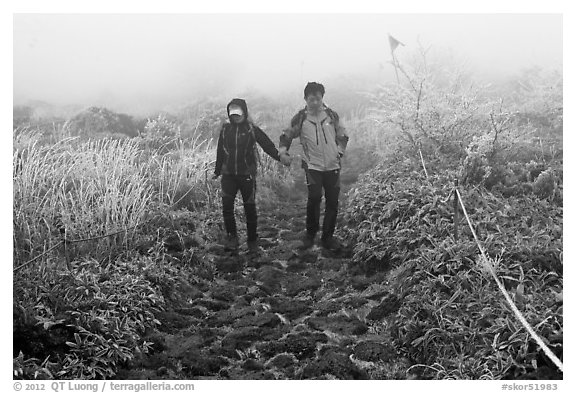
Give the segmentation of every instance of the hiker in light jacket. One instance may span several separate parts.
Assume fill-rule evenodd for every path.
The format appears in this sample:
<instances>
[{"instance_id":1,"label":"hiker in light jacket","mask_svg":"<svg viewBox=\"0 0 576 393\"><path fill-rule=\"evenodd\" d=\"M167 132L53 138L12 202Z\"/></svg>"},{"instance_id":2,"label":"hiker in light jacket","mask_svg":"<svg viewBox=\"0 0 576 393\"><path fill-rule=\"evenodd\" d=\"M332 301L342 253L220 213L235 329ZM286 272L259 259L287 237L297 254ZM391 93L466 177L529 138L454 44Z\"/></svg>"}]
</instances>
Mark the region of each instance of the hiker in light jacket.
<instances>
[{"instance_id":1,"label":"hiker in light jacket","mask_svg":"<svg viewBox=\"0 0 576 393\"><path fill-rule=\"evenodd\" d=\"M214 178L222 175L221 183L222 189L222 208L224 224L227 235L225 247L230 250L238 250L239 244L234 209L234 203L237 193L241 191L246 219L248 248L250 252L258 251L257 238L256 182L257 162L257 152L256 143L258 143L267 154L279 161L278 149L266 134L249 120L247 104L244 99L234 98L227 106L228 117L230 122L223 125L218 139L216 164Z\"/></svg>"},{"instance_id":2,"label":"hiker in light jacket","mask_svg":"<svg viewBox=\"0 0 576 393\"><path fill-rule=\"evenodd\" d=\"M281 162L285 165L290 165L291 161L288 151L294 138L299 137L304 151L302 166L305 170L308 189L308 195L306 221L306 233L303 240L302 248L312 247L319 228L320 208L323 189L325 196L326 204L322 230L321 245L333 251L341 246L334 236L338 209L338 200L340 189L340 181L341 159L344 154L349 139L337 113L323 103L325 88L321 83L309 82L304 89L305 108L300 111L292 118L290 128L286 129L280 137L279 150Z\"/></svg>"}]
</instances>

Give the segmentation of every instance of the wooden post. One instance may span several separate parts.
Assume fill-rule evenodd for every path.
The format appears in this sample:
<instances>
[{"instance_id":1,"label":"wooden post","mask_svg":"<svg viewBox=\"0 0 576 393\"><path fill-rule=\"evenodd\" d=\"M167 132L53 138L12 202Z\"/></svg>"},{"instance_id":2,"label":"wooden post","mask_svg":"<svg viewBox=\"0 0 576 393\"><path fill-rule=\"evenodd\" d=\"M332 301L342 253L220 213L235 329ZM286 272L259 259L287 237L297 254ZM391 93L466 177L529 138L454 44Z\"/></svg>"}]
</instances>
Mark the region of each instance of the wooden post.
<instances>
[{"instance_id":1,"label":"wooden post","mask_svg":"<svg viewBox=\"0 0 576 393\"><path fill-rule=\"evenodd\" d=\"M454 237L457 242L459 238L458 228L459 216L459 204L457 190L456 192L458 185L458 179L455 179L454 198L453 206L454 208L454 218L453 216L454 224Z\"/></svg>"},{"instance_id":2,"label":"wooden post","mask_svg":"<svg viewBox=\"0 0 576 393\"><path fill-rule=\"evenodd\" d=\"M211 195L210 186L208 178L208 174L209 168L207 163L205 166L205 180L204 185L208 200L208 205L210 209L212 208L212 204Z\"/></svg>"},{"instance_id":3,"label":"wooden post","mask_svg":"<svg viewBox=\"0 0 576 393\"><path fill-rule=\"evenodd\" d=\"M68 250L68 242L65 234L64 236L63 242L63 246L65 257L66 265L69 272L73 271L72 270L72 267L70 258Z\"/></svg>"},{"instance_id":4,"label":"wooden post","mask_svg":"<svg viewBox=\"0 0 576 393\"><path fill-rule=\"evenodd\" d=\"M391 52L393 61L393 65L395 70L396 80L397 78L397 82L398 86L400 84L399 79L397 65L397 61L394 54L394 53L393 49Z\"/></svg>"}]
</instances>

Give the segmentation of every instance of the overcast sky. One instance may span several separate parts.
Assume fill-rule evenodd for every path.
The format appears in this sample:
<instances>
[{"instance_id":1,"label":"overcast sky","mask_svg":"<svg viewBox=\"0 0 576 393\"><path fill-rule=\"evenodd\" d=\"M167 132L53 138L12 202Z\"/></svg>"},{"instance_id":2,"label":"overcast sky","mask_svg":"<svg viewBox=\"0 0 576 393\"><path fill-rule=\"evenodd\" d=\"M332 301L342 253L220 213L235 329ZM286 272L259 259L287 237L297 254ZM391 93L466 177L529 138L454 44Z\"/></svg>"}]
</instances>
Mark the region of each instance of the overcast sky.
<instances>
[{"instance_id":1,"label":"overcast sky","mask_svg":"<svg viewBox=\"0 0 576 393\"><path fill-rule=\"evenodd\" d=\"M384 64L386 72L392 72L387 34L391 34L407 46L398 48L399 55L415 49L419 41L428 46L448 49L466 61L469 67L480 74L508 75L533 66L562 69L562 14L244 14L14 14L14 101L21 104L29 100L42 100L60 104L100 102L174 102L196 98L208 94L234 94L250 88L279 92L289 89L301 90L303 80L322 80L340 75L373 75L378 73L380 63Z\"/></svg>"}]
</instances>

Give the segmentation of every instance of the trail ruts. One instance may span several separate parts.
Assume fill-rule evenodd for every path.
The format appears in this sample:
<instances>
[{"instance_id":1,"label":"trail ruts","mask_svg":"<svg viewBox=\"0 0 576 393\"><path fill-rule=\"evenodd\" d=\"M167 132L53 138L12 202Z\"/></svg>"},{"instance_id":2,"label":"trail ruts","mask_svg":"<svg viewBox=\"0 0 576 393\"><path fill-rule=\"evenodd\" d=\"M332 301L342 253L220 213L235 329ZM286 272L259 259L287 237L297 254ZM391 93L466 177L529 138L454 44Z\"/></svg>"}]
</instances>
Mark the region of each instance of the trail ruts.
<instances>
[{"instance_id":1,"label":"trail ruts","mask_svg":"<svg viewBox=\"0 0 576 393\"><path fill-rule=\"evenodd\" d=\"M398 356L388 337L381 333L382 320L399 309L400 301L384 290L385 272L377 272L369 276L349 263L352 249L347 247L333 253L317 246L305 251L298 250L305 223L305 205L300 204L282 204L273 210L260 210L259 225L261 252L257 257L249 255L242 235L240 252L235 256L217 244L206 245L204 258L212 260L217 271L213 279L189 285L183 293L185 299L156 316L163 324L146 339L154 343L152 352L138 357L129 367L118 372L117 379L320 379L360 379L379 378L385 370L407 361Z\"/></svg>"}]
</instances>

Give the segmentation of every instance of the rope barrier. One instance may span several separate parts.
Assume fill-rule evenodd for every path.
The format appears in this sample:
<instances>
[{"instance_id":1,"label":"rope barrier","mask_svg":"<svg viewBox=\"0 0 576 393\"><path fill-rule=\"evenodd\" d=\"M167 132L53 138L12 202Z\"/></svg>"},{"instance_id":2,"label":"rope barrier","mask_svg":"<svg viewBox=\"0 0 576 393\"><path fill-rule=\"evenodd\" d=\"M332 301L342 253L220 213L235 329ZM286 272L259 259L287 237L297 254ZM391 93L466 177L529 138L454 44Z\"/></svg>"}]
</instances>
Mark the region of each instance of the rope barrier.
<instances>
[{"instance_id":1,"label":"rope barrier","mask_svg":"<svg viewBox=\"0 0 576 393\"><path fill-rule=\"evenodd\" d=\"M20 265L13 269L13 272L15 272L26 266L30 264L41 257L45 255L57 247L64 243L64 241L61 241L46 251L30 260Z\"/></svg>"},{"instance_id":2,"label":"rope barrier","mask_svg":"<svg viewBox=\"0 0 576 393\"><path fill-rule=\"evenodd\" d=\"M475 232L472 224L467 212L461 196L457 188L456 189L456 194L457 196L475 241L484 260L485 265L511 308L516 317L548 357L558 368L563 373L563 364L560 360L548 347L533 329L516 306L502 283L498 278L495 271L486 254Z\"/></svg>"},{"instance_id":3,"label":"rope barrier","mask_svg":"<svg viewBox=\"0 0 576 393\"><path fill-rule=\"evenodd\" d=\"M80 239L66 240L66 243L78 243L87 241L98 240L104 238L109 237L135 229L139 226L149 222L152 219L149 219L145 221L128 228L120 230L115 232L89 238Z\"/></svg>"},{"instance_id":4,"label":"rope barrier","mask_svg":"<svg viewBox=\"0 0 576 393\"><path fill-rule=\"evenodd\" d=\"M421 161L426 178L428 179L428 174L425 164L424 159L422 154L421 149L419 149L419 153L420 155Z\"/></svg>"},{"instance_id":5,"label":"rope barrier","mask_svg":"<svg viewBox=\"0 0 576 393\"><path fill-rule=\"evenodd\" d=\"M465 217L469 226L474 239L479 249L485 265L516 317L528 332L532 338L544 352L549 359L556 365L561 372L563 372L563 363L549 348L533 329L523 315L514 303L501 281L499 279L476 234L460 193L458 189L458 184L456 180L455 188L451 191L450 196L453 191L455 195L454 206L455 240L458 241L458 226L457 222L458 218L458 202L460 203ZM422 163L427 179L428 176L421 150L419 150Z\"/></svg>"},{"instance_id":6,"label":"rope barrier","mask_svg":"<svg viewBox=\"0 0 576 393\"><path fill-rule=\"evenodd\" d=\"M62 240L54 246L49 249L43 253L24 263L18 266L13 269L13 273L30 264L62 244L77 243L101 239L109 237L135 229L139 226L149 222L153 219L150 219L143 222L128 228L111 233L106 234L89 238L77 239L67 240L69 239Z\"/></svg>"}]
</instances>

